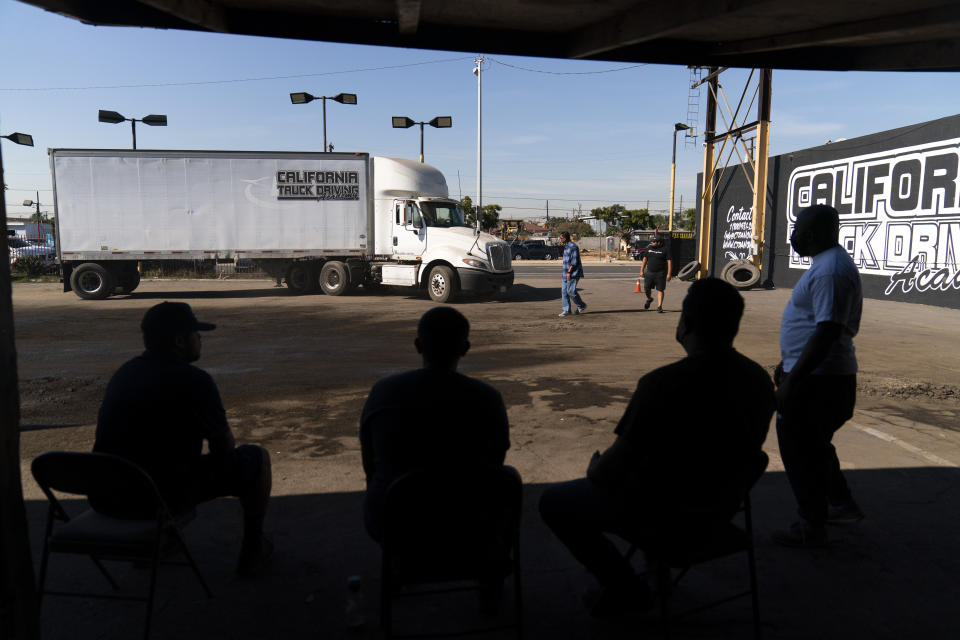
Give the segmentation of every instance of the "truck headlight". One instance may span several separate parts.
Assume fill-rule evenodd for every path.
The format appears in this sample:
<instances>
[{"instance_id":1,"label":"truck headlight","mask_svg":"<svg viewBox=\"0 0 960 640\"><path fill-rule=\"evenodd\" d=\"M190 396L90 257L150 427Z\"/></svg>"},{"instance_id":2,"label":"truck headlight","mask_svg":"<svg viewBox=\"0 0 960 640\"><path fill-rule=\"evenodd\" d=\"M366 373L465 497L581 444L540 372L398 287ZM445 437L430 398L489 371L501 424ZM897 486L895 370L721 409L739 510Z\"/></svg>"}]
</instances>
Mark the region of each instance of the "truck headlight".
<instances>
[{"instance_id":1,"label":"truck headlight","mask_svg":"<svg viewBox=\"0 0 960 640\"><path fill-rule=\"evenodd\" d=\"M466 258L462 261L467 265L476 268L480 269L489 270L488 264L484 261L479 260L470 258Z\"/></svg>"}]
</instances>

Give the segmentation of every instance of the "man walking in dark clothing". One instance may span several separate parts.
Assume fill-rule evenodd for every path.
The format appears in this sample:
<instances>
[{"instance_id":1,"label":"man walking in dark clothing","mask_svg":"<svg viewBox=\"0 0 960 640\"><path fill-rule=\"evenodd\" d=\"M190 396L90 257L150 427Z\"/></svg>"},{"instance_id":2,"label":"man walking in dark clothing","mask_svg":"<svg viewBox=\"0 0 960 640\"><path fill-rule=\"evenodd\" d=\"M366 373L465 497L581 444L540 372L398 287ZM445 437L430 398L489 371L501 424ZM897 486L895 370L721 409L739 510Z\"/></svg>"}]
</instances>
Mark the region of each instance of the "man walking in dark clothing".
<instances>
[{"instance_id":1,"label":"man walking in dark clothing","mask_svg":"<svg viewBox=\"0 0 960 640\"><path fill-rule=\"evenodd\" d=\"M164 302L148 310L140 323L146 352L122 365L109 382L99 413L93 451L118 455L135 462L151 476L168 506L174 514L188 511L198 504L222 496L239 496L244 512L244 530L237 570L241 575L253 575L261 570L273 548L263 535L263 523L271 488L271 467L268 451L252 444L236 447L216 385L209 374L191 364L200 357L201 347L200 331L214 330L215 325L198 321L187 303ZM124 512L130 517L142 516L137 505L110 504L110 496L99 496L99 502L110 510ZM202 454L204 442L208 444L209 454Z\"/></svg>"},{"instance_id":2,"label":"man walking in dark clothing","mask_svg":"<svg viewBox=\"0 0 960 640\"><path fill-rule=\"evenodd\" d=\"M662 307L666 283L671 280L672 262L662 236L656 234L647 249L641 262L640 276L644 279L644 285L646 296L646 300L643 308L648 310L652 302L652 290L657 289L657 311L663 313Z\"/></svg>"},{"instance_id":3,"label":"man walking in dark clothing","mask_svg":"<svg viewBox=\"0 0 960 640\"><path fill-rule=\"evenodd\" d=\"M560 234L560 243L564 247L563 258L563 271L561 293L562 312L558 316L565 317L572 313L579 314L585 311L587 306L577 292L577 284L584 274L578 245L571 240L570 232L565 231ZM571 300L576 307L571 308Z\"/></svg>"},{"instance_id":4,"label":"man walking in dark clothing","mask_svg":"<svg viewBox=\"0 0 960 640\"><path fill-rule=\"evenodd\" d=\"M767 371L732 348L744 307L742 296L729 284L712 277L692 283L685 298L675 336L688 354L684 359L646 374L641 379L615 431L616 439L606 451L594 454L584 478L555 485L544 492L539 505L543 521L601 584L600 596L588 603L592 614L599 617L622 613L652 603L646 583L637 574L605 533L635 538L638 534L667 535L681 526L702 526L729 521L741 503L744 481L758 458L774 409L774 388ZM750 390L750 400L729 411L730 399L741 397L745 388ZM691 402L690 381L710 381L697 387L695 402ZM690 513L699 514L691 521Z\"/></svg>"},{"instance_id":5,"label":"man walking in dark clothing","mask_svg":"<svg viewBox=\"0 0 960 640\"><path fill-rule=\"evenodd\" d=\"M796 284L783 314L780 338L781 362L777 369L778 401L777 435L785 471L798 504L800 519L787 530L774 532L774 540L781 545L795 547L821 547L829 544L825 524L851 524L864 517L853 497L842 473L832 440L833 434L854 415L857 363L853 340L859 329L862 310L862 292L859 271L846 250L838 244L839 214L833 207L815 204L798 213L791 241L792 248L801 256L811 257L810 267Z\"/></svg>"},{"instance_id":6,"label":"man walking in dark clothing","mask_svg":"<svg viewBox=\"0 0 960 640\"><path fill-rule=\"evenodd\" d=\"M422 368L382 379L373 386L362 410L360 430L362 461L367 484L364 506L365 526L372 539L381 541L384 503L387 489L393 480L410 471L421 470L449 471L454 476L497 469L502 466L510 445L507 413L500 393L489 385L456 372L459 361L469 350L469 323L463 315L449 307L437 307L425 313L420 320L414 345L422 358Z\"/></svg>"}]
</instances>

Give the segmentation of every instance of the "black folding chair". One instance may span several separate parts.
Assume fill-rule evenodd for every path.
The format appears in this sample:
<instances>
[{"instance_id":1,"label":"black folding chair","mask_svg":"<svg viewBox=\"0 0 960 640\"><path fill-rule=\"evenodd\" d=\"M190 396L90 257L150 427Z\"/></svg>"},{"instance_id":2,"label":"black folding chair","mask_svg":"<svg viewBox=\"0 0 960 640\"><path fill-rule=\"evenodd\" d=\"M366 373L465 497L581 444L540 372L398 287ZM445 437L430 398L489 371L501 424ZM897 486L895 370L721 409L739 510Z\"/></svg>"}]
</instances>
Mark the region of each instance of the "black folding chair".
<instances>
[{"instance_id":1,"label":"black folding chair","mask_svg":"<svg viewBox=\"0 0 960 640\"><path fill-rule=\"evenodd\" d=\"M382 544L381 624L385 638L445 635L449 633L421 633L396 636L393 632L393 602L395 598L470 590L493 589L498 594L506 578L512 573L515 616L512 624L461 631L455 635L483 633L506 628L516 628L517 638L522 638L522 597L519 550L519 531L522 496L522 481L517 471L510 466L486 474L473 474L469 477L437 472L410 472L391 483L386 495ZM456 583L445 588L437 585ZM403 587L414 587L409 591L403 591Z\"/></svg>"},{"instance_id":2,"label":"black folding chair","mask_svg":"<svg viewBox=\"0 0 960 640\"><path fill-rule=\"evenodd\" d=\"M166 505L149 475L135 464L125 459L109 454L53 451L41 454L32 461L32 474L49 501L38 587L39 596L49 595L143 601L147 606L143 638L149 638L159 563L189 565L209 598L213 595L189 552L179 529L192 515L175 518ZM150 565L149 592L145 595L127 595L46 590L48 562L51 553L88 555L115 592L120 587L102 563L106 560L130 561ZM84 495L94 506L71 518L56 497L55 492ZM165 551L179 551L186 558L185 562L173 562L161 559ZM136 513L138 517L126 517L123 513Z\"/></svg>"},{"instance_id":3,"label":"black folding chair","mask_svg":"<svg viewBox=\"0 0 960 640\"><path fill-rule=\"evenodd\" d=\"M761 451L742 479L742 498L738 512L742 512L744 517L743 528L731 521L703 524L711 520L698 518L696 514L690 513L681 526L625 537L632 544L627 552L628 560L640 547L646 553L649 568L655 572L661 619L665 638L670 638L670 620L695 614L746 596L751 596L754 638L760 640L762 636L753 539L751 502L749 492L768 466L768 456ZM671 612L671 601L674 591L682 579L693 566L738 553L746 553L750 588L678 613ZM674 569L679 572L673 577Z\"/></svg>"}]
</instances>

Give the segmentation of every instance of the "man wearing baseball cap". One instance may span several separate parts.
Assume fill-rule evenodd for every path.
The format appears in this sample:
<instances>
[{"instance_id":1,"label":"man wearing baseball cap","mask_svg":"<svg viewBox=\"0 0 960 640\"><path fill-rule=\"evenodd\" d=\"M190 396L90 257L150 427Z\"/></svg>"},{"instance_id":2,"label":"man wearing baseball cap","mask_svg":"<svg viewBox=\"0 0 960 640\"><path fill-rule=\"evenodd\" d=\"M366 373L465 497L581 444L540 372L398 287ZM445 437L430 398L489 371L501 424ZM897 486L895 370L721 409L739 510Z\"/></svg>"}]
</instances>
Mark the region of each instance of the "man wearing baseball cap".
<instances>
[{"instance_id":1,"label":"man wearing baseball cap","mask_svg":"<svg viewBox=\"0 0 960 640\"><path fill-rule=\"evenodd\" d=\"M244 528L237 572L247 576L259 573L272 551L272 544L263 536L263 523L271 488L271 467L268 451L256 445L236 445L215 383L209 374L191 364L201 356L201 331L212 331L216 325L198 321L188 304L180 302L163 302L149 309L140 324L146 352L121 366L110 380L99 412L94 451L118 455L138 464L150 475L173 514L187 512L200 503L224 496L240 497L244 513ZM112 505L110 509L127 511L128 517L139 517L138 505ZM210 453L202 454L204 441Z\"/></svg>"},{"instance_id":2,"label":"man wearing baseball cap","mask_svg":"<svg viewBox=\"0 0 960 640\"><path fill-rule=\"evenodd\" d=\"M664 313L662 308L666 284L671 278L672 263L668 250L665 246L663 237L657 232L647 248L641 263L640 275L644 280L644 285L646 293L646 300L643 308L648 310L653 300L652 293L655 288L657 292L657 312Z\"/></svg>"}]
</instances>

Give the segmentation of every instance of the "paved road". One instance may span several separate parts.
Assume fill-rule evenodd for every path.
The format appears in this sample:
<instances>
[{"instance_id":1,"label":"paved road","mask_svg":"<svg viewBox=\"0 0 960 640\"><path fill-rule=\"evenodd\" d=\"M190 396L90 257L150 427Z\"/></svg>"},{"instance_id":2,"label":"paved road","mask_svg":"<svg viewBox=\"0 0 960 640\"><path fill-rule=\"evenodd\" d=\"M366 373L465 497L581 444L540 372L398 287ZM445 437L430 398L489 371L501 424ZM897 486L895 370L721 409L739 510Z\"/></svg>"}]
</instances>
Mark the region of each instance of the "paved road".
<instances>
[{"instance_id":1,"label":"paved road","mask_svg":"<svg viewBox=\"0 0 960 640\"><path fill-rule=\"evenodd\" d=\"M587 280L613 280L634 279L639 277L640 267L640 262L603 264L589 263L583 264ZM521 282L529 278L554 277L559 278L562 270L560 261L525 261L513 263L517 280Z\"/></svg>"}]
</instances>

